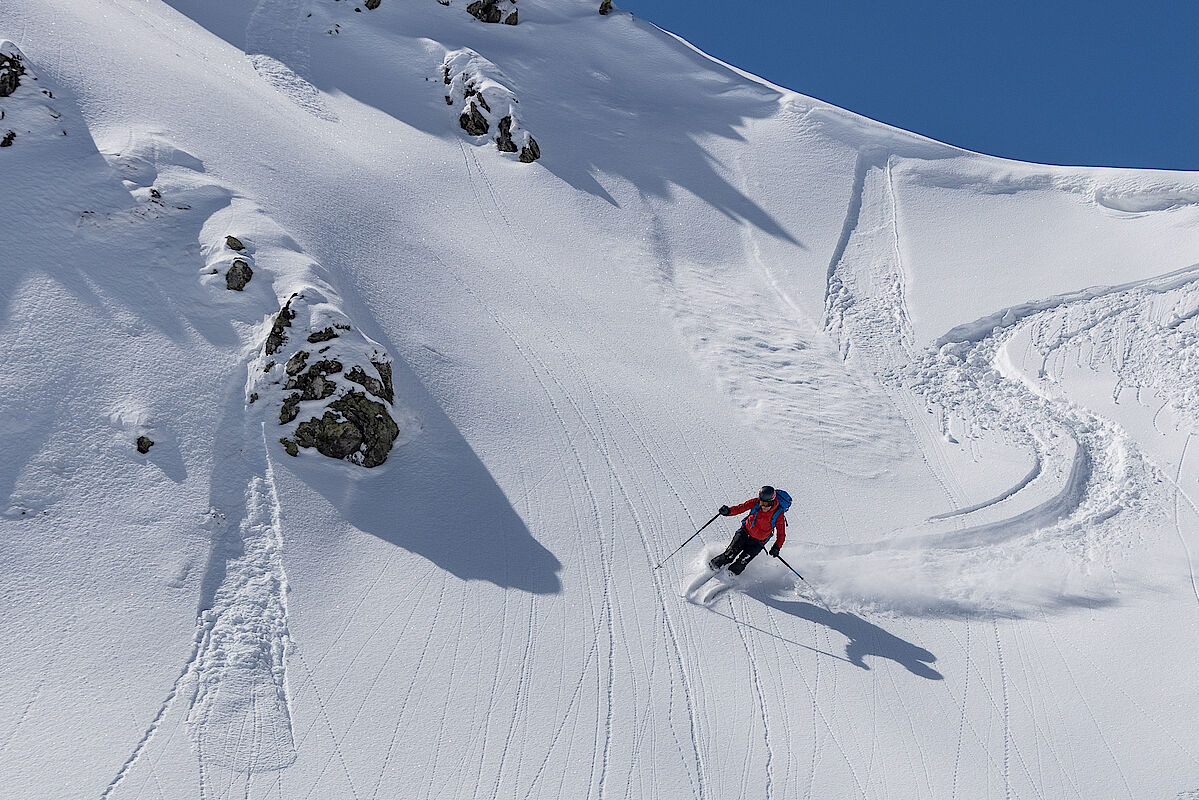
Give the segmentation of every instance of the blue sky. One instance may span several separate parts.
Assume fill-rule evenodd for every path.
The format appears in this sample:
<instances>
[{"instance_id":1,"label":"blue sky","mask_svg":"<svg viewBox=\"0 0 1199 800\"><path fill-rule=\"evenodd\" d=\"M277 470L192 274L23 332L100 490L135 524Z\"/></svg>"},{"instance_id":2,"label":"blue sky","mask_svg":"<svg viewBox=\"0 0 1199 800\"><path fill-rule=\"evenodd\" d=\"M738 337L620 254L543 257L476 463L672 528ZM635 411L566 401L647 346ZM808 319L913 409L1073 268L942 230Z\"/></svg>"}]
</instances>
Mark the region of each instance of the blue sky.
<instances>
[{"instance_id":1,"label":"blue sky","mask_svg":"<svg viewBox=\"0 0 1199 800\"><path fill-rule=\"evenodd\" d=\"M815 3L775 0L617 0L616 6L678 34L718 58L781 85L902 128L969 149L1010 158L1047 163L1199 170L1199 3L1192 0L1125 2L1059 0L986 2L843 0Z\"/></svg>"}]
</instances>

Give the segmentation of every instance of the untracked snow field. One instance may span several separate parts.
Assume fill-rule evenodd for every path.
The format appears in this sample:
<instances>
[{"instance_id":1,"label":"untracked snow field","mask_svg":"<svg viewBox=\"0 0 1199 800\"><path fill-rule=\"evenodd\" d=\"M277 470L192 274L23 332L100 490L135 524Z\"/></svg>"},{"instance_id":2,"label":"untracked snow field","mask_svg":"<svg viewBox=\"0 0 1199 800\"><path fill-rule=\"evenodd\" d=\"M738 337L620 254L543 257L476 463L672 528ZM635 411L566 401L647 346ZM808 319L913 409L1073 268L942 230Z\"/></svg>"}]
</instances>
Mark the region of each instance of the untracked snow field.
<instances>
[{"instance_id":1,"label":"untracked snow field","mask_svg":"<svg viewBox=\"0 0 1199 800\"><path fill-rule=\"evenodd\" d=\"M479 20L458 0L127 0L0 1L0 637L0 796L16 798L438 798L866 798L1195 799L1199 781L1199 176L1183 173L1042 166L984 157L896 130L742 73L620 9L598 15L599 0L504 0L474 9L518 24ZM762 555L738 579L705 571L737 526L721 518L657 569L721 504L742 502L768 482L794 495L783 555L807 580Z\"/></svg>"}]
</instances>

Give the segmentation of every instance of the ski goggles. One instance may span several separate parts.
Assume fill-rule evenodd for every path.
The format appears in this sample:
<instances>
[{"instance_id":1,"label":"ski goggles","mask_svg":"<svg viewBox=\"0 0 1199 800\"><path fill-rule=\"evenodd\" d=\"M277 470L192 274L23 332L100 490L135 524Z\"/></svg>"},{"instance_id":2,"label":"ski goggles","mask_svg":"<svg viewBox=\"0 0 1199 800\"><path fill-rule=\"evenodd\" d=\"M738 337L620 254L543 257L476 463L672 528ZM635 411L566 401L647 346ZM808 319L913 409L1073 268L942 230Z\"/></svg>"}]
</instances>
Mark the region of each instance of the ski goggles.
<instances>
[{"instance_id":1,"label":"ski goggles","mask_svg":"<svg viewBox=\"0 0 1199 800\"><path fill-rule=\"evenodd\" d=\"M759 495L759 502L768 505L773 503L776 499L774 490L762 491Z\"/></svg>"}]
</instances>

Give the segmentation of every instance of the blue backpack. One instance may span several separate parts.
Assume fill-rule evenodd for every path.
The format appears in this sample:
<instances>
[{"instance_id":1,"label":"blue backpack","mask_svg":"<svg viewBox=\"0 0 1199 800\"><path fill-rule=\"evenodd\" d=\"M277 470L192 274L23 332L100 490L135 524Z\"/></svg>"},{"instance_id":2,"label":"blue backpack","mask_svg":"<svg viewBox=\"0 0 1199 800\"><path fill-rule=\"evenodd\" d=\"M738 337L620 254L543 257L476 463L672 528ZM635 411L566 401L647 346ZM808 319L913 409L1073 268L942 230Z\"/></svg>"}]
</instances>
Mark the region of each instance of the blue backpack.
<instances>
[{"instance_id":1,"label":"blue backpack","mask_svg":"<svg viewBox=\"0 0 1199 800\"><path fill-rule=\"evenodd\" d=\"M777 507L773 513L771 519L772 529L777 522L778 517L789 509L792 504L792 498L787 491L776 489L775 495L778 502Z\"/></svg>"}]
</instances>

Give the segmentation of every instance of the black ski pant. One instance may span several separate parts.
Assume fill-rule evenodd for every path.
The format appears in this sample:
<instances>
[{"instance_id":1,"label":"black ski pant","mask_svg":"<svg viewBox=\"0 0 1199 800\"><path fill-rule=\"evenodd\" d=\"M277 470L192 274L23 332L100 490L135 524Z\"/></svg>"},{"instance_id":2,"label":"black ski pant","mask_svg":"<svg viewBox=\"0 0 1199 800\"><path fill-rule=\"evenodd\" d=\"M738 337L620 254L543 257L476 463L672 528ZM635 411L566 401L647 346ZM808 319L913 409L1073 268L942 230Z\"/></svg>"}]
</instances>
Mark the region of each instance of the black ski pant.
<instances>
[{"instance_id":1,"label":"black ski pant","mask_svg":"<svg viewBox=\"0 0 1199 800\"><path fill-rule=\"evenodd\" d=\"M750 561L764 549L766 543L750 536L743 526L735 534L727 548L710 561L710 566L716 570L728 564L730 573L738 575L743 571Z\"/></svg>"}]
</instances>

